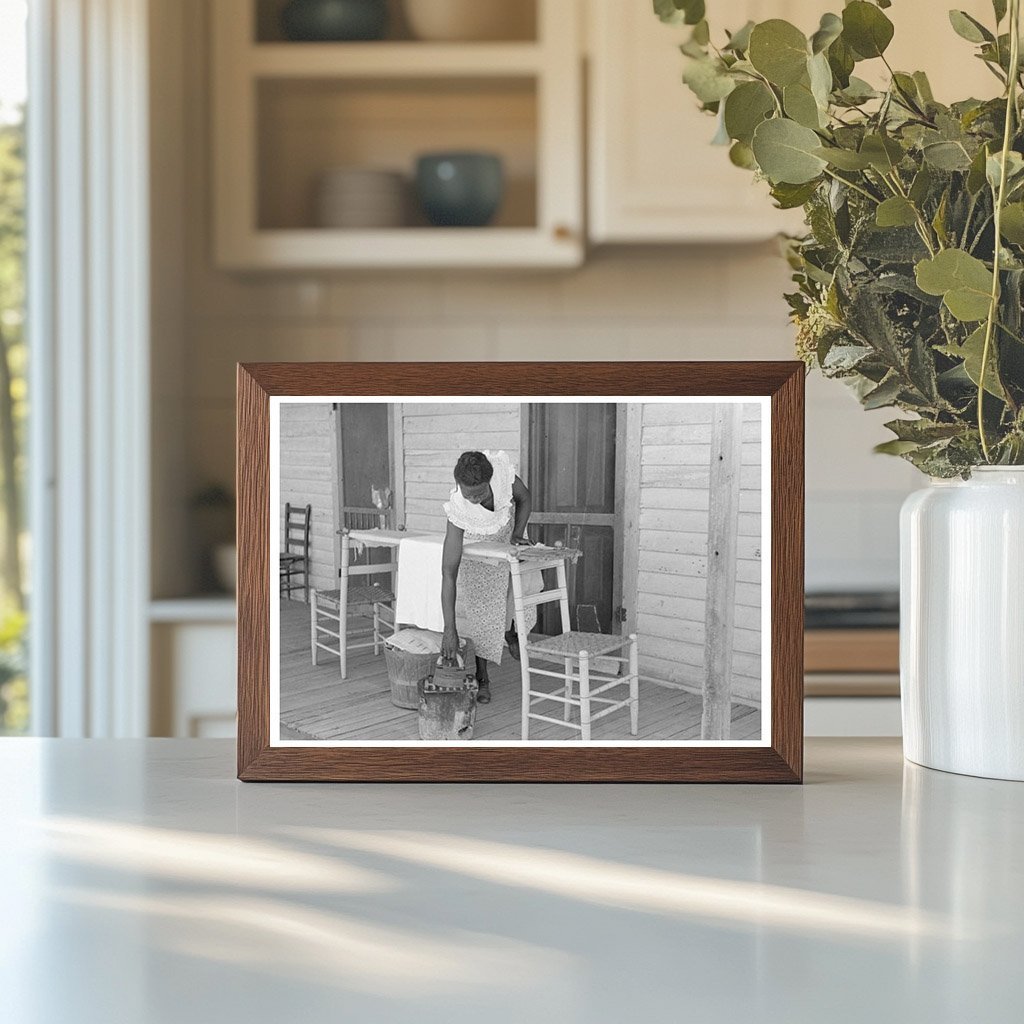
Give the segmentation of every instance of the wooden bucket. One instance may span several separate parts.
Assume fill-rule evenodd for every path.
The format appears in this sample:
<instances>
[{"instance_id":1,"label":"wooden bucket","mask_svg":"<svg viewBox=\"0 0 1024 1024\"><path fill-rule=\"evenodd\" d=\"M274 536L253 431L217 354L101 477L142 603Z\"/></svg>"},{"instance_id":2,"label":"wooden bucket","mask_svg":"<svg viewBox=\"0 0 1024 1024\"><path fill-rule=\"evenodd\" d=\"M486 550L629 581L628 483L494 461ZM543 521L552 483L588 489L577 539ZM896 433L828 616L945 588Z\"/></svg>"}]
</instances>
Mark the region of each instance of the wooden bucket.
<instances>
[{"instance_id":1,"label":"wooden bucket","mask_svg":"<svg viewBox=\"0 0 1024 1024\"><path fill-rule=\"evenodd\" d=\"M443 741L472 740L476 714L478 686L475 676L475 659L471 656L466 656L462 667L443 667L435 663L432 675L421 680L418 685L419 711L419 733L421 740Z\"/></svg>"},{"instance_id":2,"label":"wooden bucket","mask_svg":"<svg viewBox=\"0 0 1024 1024\"><path fill-rule=\"evenodd\" d=\"M438 655L434 653L418 654L391 648L385 645L385 658L390 683L392 703L397 707L414 710L419 707L418 684L422 678L432 676Z\"/></svg>"}]
</instances>

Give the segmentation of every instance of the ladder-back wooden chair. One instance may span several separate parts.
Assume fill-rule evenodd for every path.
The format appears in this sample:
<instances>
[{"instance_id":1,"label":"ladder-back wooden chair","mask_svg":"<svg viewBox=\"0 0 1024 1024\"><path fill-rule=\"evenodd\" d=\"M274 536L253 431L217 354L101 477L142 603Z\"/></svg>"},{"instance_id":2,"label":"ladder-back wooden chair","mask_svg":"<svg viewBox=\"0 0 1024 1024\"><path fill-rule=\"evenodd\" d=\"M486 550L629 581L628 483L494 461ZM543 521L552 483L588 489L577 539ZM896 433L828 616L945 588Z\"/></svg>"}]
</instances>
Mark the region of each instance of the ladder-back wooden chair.
<instances>
[{"instance_id":1,"label":"ladder-back wooden chair","mask_svg":"<svg viewBox=\"0 0 1024 1024\"><path fill-rule=\"evenodd\" d=\"M314 665L318 664L318 653L321 649L339 658L341 679L347 678L349 652L373 647L374 656L381 654L385 636L395 632L394 607L397 563L394 551L387 562L373 562L374 552L387 552L392 550L366 547L362 552L354 550L348 534L353 530L388 529L391 520L390 491L386 491L387 503L374 507L342 507L341 565L338 576L346 590L312 591L311 622L311 658ZM365 619L365 625L349 628L349 618ZM348 610L343 622L342 607Z\"/></svg>"},{"instance_id":2,"label":"ladder-back wooden chair","mask_svg":"<svg viewBox=\"0 0 1024 1024\"><path fill-rule=\"evenodd\" d=\"M292 591L303 590L305 604L310 602L309 572L310 564L310 542L312 507L309 503L304 508L285 503L283 550L280 554L280 587L282 595L289 597ZM296 577L301 577L301 582L297 581Z\"/></svg>"},{"instance_id":3,"label":"ladder-back wooden chair","mask_svg":"<svg viewBox=\"0 0 1024 1024\"><path fill-rule=\"evenodd\" d=\"M638 733L639 697L638 643L636 634L616 635L571 629L566 562L578 557L578 551L554 556L548 561L529 559L528 548L522 559L510 558L514 604L519 642L522 695L522 740L528 740L531 721L540 721L560 726L578 734L583 743L591 741L592 723L623 708L629 708L631 736ZM557 603L561 633L532 640L526 634L526 609ZM556 588L530 596L524 596L521 573L526 566L556 569ZM535 706L546 702L563 705L562 719L534 711ZM553 691L540 689L534 677L558 679L559 684ZM560 664L561 670L538 667L537 662ZM612 691L625 687L626 695L613 696Z\"/></svg>"}]
</instances>

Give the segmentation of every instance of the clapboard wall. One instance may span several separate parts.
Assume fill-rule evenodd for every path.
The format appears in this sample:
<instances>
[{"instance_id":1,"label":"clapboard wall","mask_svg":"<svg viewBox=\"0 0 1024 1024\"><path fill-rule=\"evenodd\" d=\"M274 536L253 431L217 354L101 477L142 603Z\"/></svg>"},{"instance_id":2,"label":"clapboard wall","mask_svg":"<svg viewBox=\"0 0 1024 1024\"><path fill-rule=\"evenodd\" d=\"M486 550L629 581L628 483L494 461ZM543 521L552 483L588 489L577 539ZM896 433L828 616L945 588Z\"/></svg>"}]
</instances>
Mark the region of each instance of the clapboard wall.
<instances>
[{"instance_id":1,"label":"clapboard wall","mask_svg":"<svg viewBox=\"0 0 1024 1024\"><path fill-rule=\"evenodd\" d=\"M454 486L453 471L460 454L468 450L503 450L508 452L518 470L520 463L521 426L521 408L518 403L486 404L456 403L403 403L397 407L396 438L400 438L399 468L403 473L404 493L398 510L409 530L444 531L447 524L442 507Z\"/></svg>"},{"instance_id":2,"label":"clapboard wall","mask_svg":"<svg viewBox=\"0 0 1024 1024\"><path fill-rule=\"evenodd\" d=\"M630 407L630 415L640 415L639 511L633 535L625 537L635 559L636 603L635 628L640 638L641 674L701 692L704 681L704 636L709 514L712 404L648 404ZM741 481L733 654L733 696L756 704L760 699L761 511L761 481L760 406L744 403Z\"/></svg>"},{"instance_id":3,"label":"clapboard wall","mask_svg":"<svg viewBox=\"0 0 1024 1024\"><path fill-rule=\"evenodd\" d=\"M288 404L283 402L280 407L280 498L282 521L281 546L283 550L283 516L285 503L299 506L312 505L310 584L317 589L337 588L335 556L337 465L337 441L335 415L331 403ZM301 599L301 595L293 591L293 598Z\"/></svg>"}]
</instances>

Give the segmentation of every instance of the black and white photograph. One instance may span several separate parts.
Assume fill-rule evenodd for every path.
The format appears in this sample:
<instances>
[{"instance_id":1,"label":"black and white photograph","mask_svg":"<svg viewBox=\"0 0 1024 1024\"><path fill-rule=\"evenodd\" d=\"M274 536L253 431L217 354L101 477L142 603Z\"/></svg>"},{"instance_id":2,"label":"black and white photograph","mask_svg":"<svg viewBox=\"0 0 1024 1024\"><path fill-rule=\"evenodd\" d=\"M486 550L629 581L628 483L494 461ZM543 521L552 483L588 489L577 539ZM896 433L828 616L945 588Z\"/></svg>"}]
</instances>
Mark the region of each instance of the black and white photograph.
<instances>
[{"instance_id":1,"label":"black and white photograph","mask_svg":"<svg viewBox=\"0 0 1024 1024\"><path fill-rule=\"evenodd\" d=\"M271 558L271 739L273 746L449 744L764 745L770 736L769 577L769 401L756 398L545 399L420 397L397 400L337 397L273 397L270 411L271 537L279 539L278 565Z\"/></svg>"}]
</instances>

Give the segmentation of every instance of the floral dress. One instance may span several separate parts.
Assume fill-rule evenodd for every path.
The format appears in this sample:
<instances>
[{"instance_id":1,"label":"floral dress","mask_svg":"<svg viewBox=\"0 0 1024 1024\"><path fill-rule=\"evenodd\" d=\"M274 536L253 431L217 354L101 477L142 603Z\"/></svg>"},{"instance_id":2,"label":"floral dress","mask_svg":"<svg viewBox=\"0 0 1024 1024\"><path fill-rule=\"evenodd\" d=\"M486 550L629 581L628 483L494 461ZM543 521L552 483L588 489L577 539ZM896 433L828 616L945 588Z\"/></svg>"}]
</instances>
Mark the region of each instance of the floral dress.
<instances>
[{"instance_id":1,"label":"floral dress","mask_svg":"<svg viewBox=\"0 0 1024 1024\"><path fill-rule=\"evenodd\" d=\"M507 562L463 557L457 579L456 621L460 634L472 640L477 656L497 664L501 664L506 630L513 619L510 589L510 570ZM514 525L514 505L512 493L516 472L508 453L483 451L493 470L491 485L494 507L493 511L466 501L456 484L443 508L448 520L464 531L464 544L479 541L510 544ZM539 573L533 573L538 579L538 589L543 588Z\"/></svg>"},{"instance_id":2,"label":"floral dress","mask_svg":"<svg viewBox=\"0 0 1024 1024\"><path fill-rule=\"evenodd\" d=\"M464 557L459 568L457 583L457 619L461 624L461 632L473 642L476 655L496 664L501 664L506 632L510 618L508 614L508 595L511 571L507 562ZM510 543L513 526L512 519L496 534L475 534L465 531L464 543L484 540L498 543Z\"/></svg>"}]
</instances>

